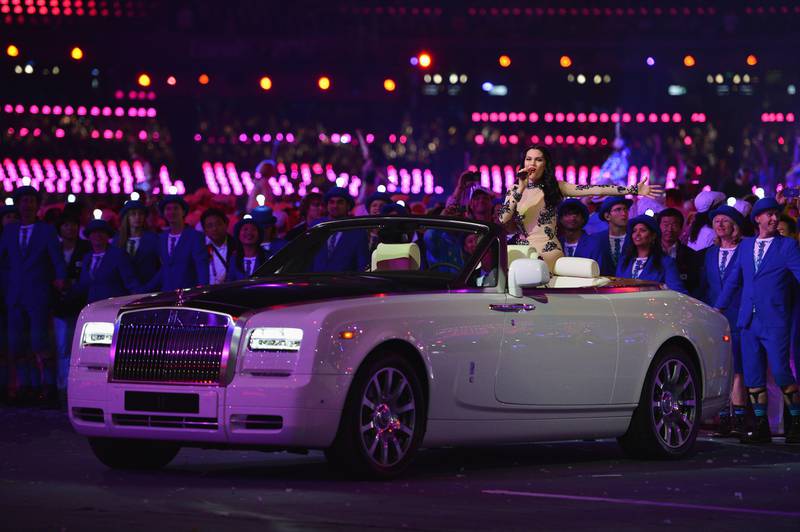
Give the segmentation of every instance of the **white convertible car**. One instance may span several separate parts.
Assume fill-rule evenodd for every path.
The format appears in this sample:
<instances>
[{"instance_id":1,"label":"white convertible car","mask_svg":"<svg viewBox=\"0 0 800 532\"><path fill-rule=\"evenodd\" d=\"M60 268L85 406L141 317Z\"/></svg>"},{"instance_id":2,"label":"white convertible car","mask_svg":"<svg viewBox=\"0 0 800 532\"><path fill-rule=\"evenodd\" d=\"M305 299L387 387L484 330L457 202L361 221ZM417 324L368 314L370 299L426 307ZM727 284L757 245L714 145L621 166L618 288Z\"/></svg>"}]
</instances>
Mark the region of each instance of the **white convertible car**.
<instances>
[{"instance_id":1,"label":"white convertible car","mask_svg":"<svg viewBox=\"0 0 800 532\"><path fill-rule=\"evenodd\" d=\"M463 220L417 217L365 217L321 223L294 241L259 269L254 279L221 285L111 299L88 305L80 315L73 346L69 382L69 415L75 430L88 437L94 453L107 466L118 468L156 468L169 464L182 446L287 450L323 449L330 462L356 475L384 478L400 474L422 447L616 437L626 453L643 457L679 457L692 450L701 420L714 414L726 401L731 381L730 337L726 319L701 302L650 282L600 277L594 260L560 258L552 275L531 248L506 245L501 227Z\"/></svg>"}]
</instances>

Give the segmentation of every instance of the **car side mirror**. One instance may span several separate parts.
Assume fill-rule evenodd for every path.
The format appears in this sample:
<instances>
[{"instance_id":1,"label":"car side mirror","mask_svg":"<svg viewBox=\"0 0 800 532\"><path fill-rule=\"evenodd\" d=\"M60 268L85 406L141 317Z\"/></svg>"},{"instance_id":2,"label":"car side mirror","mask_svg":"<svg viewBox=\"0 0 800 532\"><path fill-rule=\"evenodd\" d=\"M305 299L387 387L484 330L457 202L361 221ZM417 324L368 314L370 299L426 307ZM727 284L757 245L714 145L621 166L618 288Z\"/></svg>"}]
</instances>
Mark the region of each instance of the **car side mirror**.
<instances>
[{"instance_id":1,"label":"car side mirror","mask_svg":"<svg viewBox=\"0 0 800 532\"><path fill-rule=\"evenodd\" d=\"M509 267L508 282L508 286L509 294L514 297L522 297L523 288L529 287L533 287L548 283L550 278L549 270L546 264L543 260L535 259L524 259L520 258L513 261Z\"/></svg>"}]
</instances>

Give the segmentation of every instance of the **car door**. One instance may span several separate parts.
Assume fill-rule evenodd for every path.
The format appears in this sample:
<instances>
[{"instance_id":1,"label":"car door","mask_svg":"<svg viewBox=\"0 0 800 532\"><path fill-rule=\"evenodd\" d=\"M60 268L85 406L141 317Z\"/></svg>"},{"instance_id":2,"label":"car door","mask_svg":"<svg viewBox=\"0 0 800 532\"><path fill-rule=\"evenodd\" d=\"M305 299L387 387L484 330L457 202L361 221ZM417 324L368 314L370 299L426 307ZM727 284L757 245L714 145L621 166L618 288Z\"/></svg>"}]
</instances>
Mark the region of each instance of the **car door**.
<instances>
[{"instance_id":1,"label":"car door","mask_svg":"<svg viewBox=\"0 0 800 532\"><path fill-rule=\"evenodd\" d=\"M618 357L618 324L608 297L590 289L526 289L522 298L508 296L505 308L495 310L505 312L510 318L505 323L494 393L498 401L509 404L553 406L592 405L609 404L612 396Z\"/></svg>"}]
</instances>

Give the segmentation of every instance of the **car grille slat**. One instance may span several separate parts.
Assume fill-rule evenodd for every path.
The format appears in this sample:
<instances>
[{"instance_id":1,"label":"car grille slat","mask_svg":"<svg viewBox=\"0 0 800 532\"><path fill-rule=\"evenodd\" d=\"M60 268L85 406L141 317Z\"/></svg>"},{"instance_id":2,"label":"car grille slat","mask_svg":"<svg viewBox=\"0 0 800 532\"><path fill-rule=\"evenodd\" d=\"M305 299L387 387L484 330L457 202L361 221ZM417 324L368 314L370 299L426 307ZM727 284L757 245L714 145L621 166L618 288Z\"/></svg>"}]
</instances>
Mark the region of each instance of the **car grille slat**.
<instances>
[{"instance_id":1,"label":"car grille slat","mask_svg":"<svg viewBox=\"0 0 800 532\"><path fill-rule=\"evenodd\" d=\"M231 317L225 315L190 309L152 309L125 313L121 316L116 337L112 380L119 381L217 384L220 380L222 360L232 325Z\"/></svg>"}]
</instances>

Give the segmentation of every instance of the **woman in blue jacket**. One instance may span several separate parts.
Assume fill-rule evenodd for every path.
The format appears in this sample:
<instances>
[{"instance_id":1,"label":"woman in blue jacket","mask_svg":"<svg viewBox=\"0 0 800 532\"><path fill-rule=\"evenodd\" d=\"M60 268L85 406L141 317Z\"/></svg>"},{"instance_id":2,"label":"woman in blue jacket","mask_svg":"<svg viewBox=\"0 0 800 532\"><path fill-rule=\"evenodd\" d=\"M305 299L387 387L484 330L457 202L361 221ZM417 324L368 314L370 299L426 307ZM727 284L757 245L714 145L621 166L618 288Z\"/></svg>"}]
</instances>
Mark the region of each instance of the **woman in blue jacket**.
<instances>
[{"instance_id":1,"label":"woman in blue jacket","mask_svg":"<svg viewBox=\"0 0 800 532\"><path fill-rule=\"evenodd\" d=\"M660 243L661 237L659 228L654 218L646 215L641 215L629 220L627 227L627 234L624 248L617 269L616 276L620 277L655 281L666 284L672 290L686 294L687 291L682 282L677 267L671 257L663 253Z\"/></svg>"}]
</instances>

